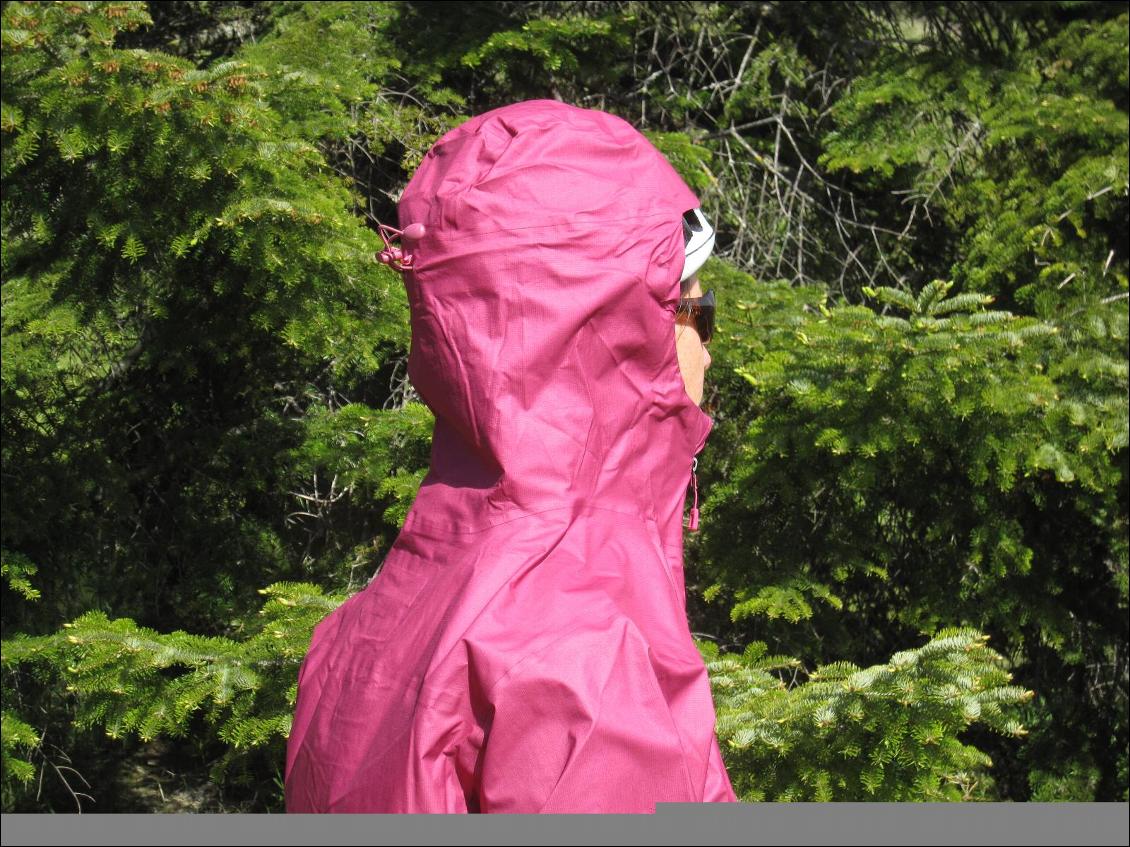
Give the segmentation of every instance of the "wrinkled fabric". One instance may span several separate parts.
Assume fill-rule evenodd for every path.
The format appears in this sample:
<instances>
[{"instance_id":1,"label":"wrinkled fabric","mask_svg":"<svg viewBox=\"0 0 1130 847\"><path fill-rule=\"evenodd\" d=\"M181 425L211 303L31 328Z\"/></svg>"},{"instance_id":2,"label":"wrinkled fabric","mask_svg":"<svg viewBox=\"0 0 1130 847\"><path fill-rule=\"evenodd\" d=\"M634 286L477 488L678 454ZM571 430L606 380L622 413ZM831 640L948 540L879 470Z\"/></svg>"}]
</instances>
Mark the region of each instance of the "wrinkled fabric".
<instances>
[{"instance_id":1,"label":"wrinkled fabric","mask_svg":"<svg viewBox=\"0 0 1130 847\"><path fill-rule=\"evenodd\" d=\"M317 625L299 675L297 701L285 759L287 812L655 813L656 802L737 802L715 737L715 710L706 670L688 626L683 565L683 519L693 458L703 447L714 421L686 394L676 355L675 320L683 258L682 213L700 202L659 151L622 118L549 100L509 105L470 119L435 142L402 194L398 225L424 224L422 239L400 242L415 264L403 274L413 321L408 377L435 417L430 467L398 537L372 581Z\"/></svg>"}]
</instances>

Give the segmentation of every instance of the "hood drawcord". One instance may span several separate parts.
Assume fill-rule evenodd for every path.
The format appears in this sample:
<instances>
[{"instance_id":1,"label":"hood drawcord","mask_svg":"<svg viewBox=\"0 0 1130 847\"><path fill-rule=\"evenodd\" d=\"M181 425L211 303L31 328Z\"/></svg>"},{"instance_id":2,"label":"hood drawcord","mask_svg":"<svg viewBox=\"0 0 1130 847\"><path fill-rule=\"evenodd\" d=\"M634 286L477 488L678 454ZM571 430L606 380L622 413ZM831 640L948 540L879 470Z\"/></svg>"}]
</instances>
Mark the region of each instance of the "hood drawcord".
<instances>
[{"instance_id":1,"label":"hood drawcord","mask_svg":"<svg viewBox=\"0 0 1130 847\"><path fill-rule=\"evenodd\" d=\"M694 502L690 512L689 523L684 524L685 528L693 532L699 531L699 515L696 468L697 470L697 457L692 459L692 469L691 474L694 496Z\"/></svg>"},{"instance_id":2,"label":"hood drawcord","mask_svg":"<svg viewBox=\"0 0 1130 847\"><path fill-rule=\"evenodd\" d=\"M423 224L417 223L410 224L402 230L378 222L378 231L385 245L385 249L375 255L378 260L398 271L411 270L414 266L414 256L406 251L402 246L394 245L390 239L400 237L402 242L406 240L417 241L425 235L425 228Z\"/></svg>"}]
</instances>

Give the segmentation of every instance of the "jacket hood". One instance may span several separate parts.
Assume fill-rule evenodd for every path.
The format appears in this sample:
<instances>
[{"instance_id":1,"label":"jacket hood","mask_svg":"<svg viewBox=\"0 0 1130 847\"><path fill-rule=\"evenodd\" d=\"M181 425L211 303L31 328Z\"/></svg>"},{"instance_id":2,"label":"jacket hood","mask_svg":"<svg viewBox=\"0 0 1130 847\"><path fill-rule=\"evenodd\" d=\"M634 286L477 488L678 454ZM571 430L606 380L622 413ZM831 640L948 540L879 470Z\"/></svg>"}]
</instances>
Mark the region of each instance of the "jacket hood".
<instances>
[{"instance_id":1,"label":"jacket hood","mask_svg":"<svg viewBox=\"0 0 1130 847\"><path fill-rule=\"evenodd\" d=\"M407 186L398 207L400 228L421 222L425 235L402 245L414 258L404 277L411 312L412 340L407 372L413 385L435 416L431 464L404 528L471 534L527 515L562 510L567 520L589 507L618 511L654 520L667 550L681 554L683 515L693 456L701 450L714 422L686 394L676 355L675 321L684 251L681 215L700 201L666 159L640 132L619 117L550 100L519 102L472 118L435 141Z\"/></svg>"}]
</instances>

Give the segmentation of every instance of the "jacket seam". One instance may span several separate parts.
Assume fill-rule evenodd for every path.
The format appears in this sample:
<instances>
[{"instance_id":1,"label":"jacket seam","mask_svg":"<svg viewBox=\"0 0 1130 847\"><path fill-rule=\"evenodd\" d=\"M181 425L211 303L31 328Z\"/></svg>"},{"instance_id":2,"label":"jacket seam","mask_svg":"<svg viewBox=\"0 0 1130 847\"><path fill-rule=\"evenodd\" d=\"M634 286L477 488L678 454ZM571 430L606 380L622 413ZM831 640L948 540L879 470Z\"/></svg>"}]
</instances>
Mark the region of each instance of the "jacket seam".
<instances>
[{"instance_id":1,"label":"jacket seam","mask_svg":"<svg viewBox=\"0 0 1130 847\"><path fill-rule=\"evenodd\" d=\"M505 231L510 232L520 232L568 225L577 220L577 215L563 217L555 222L524 227L500 227L490 230L475 231L465 234L452 237L445 236L443 230L437 230L427 236L442 244L448 244ZM593 218L592 223L605 224L661 217L668 218L671 213L667 211L659 211L647 214L614 218ZM419 272L413 269L414 274Z\"/></svg>"}]
</instances>

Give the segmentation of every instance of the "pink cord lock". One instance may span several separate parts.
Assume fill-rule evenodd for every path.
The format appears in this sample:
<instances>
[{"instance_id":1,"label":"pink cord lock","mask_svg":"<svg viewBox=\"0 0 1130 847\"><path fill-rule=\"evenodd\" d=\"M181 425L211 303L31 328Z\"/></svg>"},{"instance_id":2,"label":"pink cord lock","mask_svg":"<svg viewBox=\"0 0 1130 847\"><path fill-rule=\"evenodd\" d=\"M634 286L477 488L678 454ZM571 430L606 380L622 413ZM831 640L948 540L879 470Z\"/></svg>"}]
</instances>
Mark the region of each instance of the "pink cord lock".
<instances>
[{"instance_id":1,"label":"pink cord lock","mask_svg":"<svg viewBox=\"0 0 1130 847\"><path fill-rule=\"evenodd\" d=\"M697 478L696 472L697 466L697 457L692 459L692 480L694 495L694 503L691 509L689 521L685 526L689 531L696 532L699 530L699 511L698 507Z\"/></svg>"},{"instance_id":2,"label":"pink cord lock","mask_svg":"<svg viewBox=\"0 0 1130 847\"><path fill-rule=\"evenodd\" d=\"M394 238L399 236L403 239L416 241L423 237L426 228L420 223L412 223L403 230L399 230L390 226L378 223L378 229L386 248L377 254L377 259L382 262L399 271L410 270L413 266L414 256L406 252L399 246L393 245L390 240L390 235Z\"/></svg>"}]
</instances>

